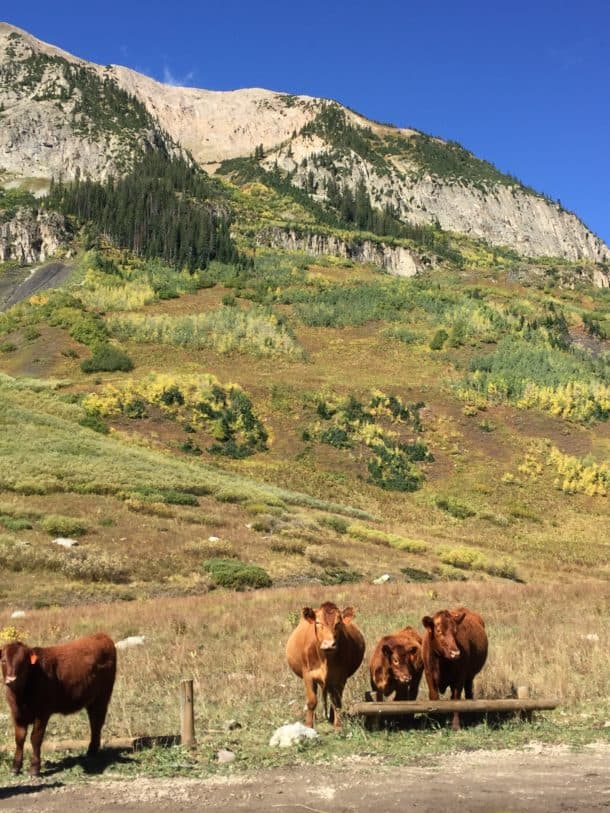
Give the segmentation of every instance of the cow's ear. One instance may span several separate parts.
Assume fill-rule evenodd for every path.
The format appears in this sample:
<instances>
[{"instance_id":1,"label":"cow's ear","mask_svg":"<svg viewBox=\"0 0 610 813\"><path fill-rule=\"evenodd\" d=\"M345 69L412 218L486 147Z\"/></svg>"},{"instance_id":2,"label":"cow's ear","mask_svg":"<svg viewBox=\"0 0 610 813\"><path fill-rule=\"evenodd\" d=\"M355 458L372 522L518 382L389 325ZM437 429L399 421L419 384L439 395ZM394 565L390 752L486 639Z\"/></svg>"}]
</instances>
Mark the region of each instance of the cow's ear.
<instances>
[{"instance_id":1,"label":"cow's ear","mask_svg":"<svg viewBox=\"0 0 610 813\"><path fill-rule=\"evenodd\" d=\"M342 614L342 619L344 623L349 624L353 620L355 616L355 612L352 607L348 607L343 610Z\"/></svg>"},{"instance_id":2,"label":"cow's ear","mask_svg":"<svg viewBox=\"0 0 610 813\"><path fill-rule=\"evenodd\" d=\"M389 660L391 660L392 654L392 650L390 646L386 644L385 643L382 647L382 654Z\"/></svg>"},{"instance_id":3,"label":"cow's ear","mask_svg":"<svg viewBox=\"0 0 610 813\"><path fill-rule=\"evenodd\" d=\"M423 626L431 630L434 630L434 622L431 616L425 616L422 618L422 622Z\"/></svg>"},{"instance_id":4,"label":"cow's ear","mask_svg":"<svg viewBox=\"0 0 610 813\"><path fill-rule=\"evenodd\" d=\"M460 624L464 619L466 614L465 612L460 612L456 614L451 613L456 624Z\"/></svg>"},{"instance_id":5,"label":"cow's ear","mask_svg":"<svg viewBox=\"0 0 610 813\"><path fill-rule=\"evenodd\" d=\"M315 618L316 618L314 610L310 607L304 607L302 613L304 619L311 623L315 622Z\"/></svg>"}]
</instances>

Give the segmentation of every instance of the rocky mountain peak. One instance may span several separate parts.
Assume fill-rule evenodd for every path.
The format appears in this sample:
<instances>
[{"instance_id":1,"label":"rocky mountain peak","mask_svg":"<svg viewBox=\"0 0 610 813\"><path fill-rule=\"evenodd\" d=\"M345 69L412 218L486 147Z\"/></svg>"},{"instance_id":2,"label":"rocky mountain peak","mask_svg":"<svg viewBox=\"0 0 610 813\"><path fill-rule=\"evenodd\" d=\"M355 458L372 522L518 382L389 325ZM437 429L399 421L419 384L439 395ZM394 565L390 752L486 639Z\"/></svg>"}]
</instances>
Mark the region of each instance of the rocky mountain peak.
<instances>
[{"instance_id":1,"label":"rocky mountain peak","mask_svg":"<svg viewBox=\"0 0 610 813\"><path fill-rule=\"evenodd\" d=\"M531 257L551 256L602 263L610 263L610 250L574 214L453 143L410 129L401 129L372 122L333 101L254 88L226 91L169 86L125 67L95 65L71 55L3 22L0 28L0 177L5 183L26 178L74 177L77 171L95 179L127 171L139 153L148 149L186 150L202 167L238 178L236 167L264 183L275 177L324 206L364 196L376 211L385 212L399 223L432 227L465 234Z\"/></svg>"}]
</instances>

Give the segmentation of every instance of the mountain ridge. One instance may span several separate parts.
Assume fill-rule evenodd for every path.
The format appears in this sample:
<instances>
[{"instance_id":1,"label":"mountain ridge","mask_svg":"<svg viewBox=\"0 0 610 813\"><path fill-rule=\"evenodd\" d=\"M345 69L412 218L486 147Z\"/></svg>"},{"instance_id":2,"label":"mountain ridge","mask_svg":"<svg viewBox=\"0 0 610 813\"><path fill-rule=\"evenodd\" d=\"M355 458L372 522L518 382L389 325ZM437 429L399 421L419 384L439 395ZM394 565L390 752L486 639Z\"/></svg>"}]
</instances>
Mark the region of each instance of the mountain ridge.
<instances>
[{"instance_id":1,"label":"mountain ridge","mask_svg":"<svg viewBox=\"0 0 610 813\"><path fill-rule=\"evenodd\" d=\"M167 85L123 66L102 66L82 60L4 22L0 26L0 73L8 82L2 100L0 143L5 184L28 178L47 179L61 174L67 180L83 173L94 178L124 173L140 152L155 149L186 151L201 166L212 174L233 158L249 162L263 177L275 171L289 185L325 207L362 193L371 207L390 213L397 221L418 226L432 226L510 248L527 257L560 257L573 261L610 262L610 249L574 214L456 144L409 128L396 128L370 120L331 100L254 88L220 91ZM607 272L596 273L598 284L610 284Z\"/></svg>"}]
</instances>

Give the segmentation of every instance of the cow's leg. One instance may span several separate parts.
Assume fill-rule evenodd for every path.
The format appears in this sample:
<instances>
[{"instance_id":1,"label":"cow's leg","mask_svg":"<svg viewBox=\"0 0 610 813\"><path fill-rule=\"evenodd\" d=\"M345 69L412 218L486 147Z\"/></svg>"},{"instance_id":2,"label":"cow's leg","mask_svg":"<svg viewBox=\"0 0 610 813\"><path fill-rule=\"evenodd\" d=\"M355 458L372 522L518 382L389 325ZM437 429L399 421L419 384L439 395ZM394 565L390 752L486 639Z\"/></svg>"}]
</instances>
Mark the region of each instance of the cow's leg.
<instances>
[{"instance_id":1,"label":"cow's leg","mask_svg":"<svg viewBox=\"0 0 610 813\"><path fill-rule=\"evenodd\" d=\"M41 764L41 747L48 722L49 716L41 716L34 720L31 738L31 743L33 752L30 769L31 776L39 776Z\"/></svg>"},{"instance_id":2,"label":"cow's leg","mask_svg":"<svg viewBox=\"0 0 610 813\"><path fill-rule=\"evenodd\" d=\"M89 718L91 733L90 743L87 752L87 756L94 756L100 751L101 731L105 721L108 704L108 700L105 696L102 700L98 700L87 707L87 713Z\"/></svg>"},{"instance_id":3,"label":"cow's leg","mask_svg":"<svg viewBox=\"0 0 610 813\"><path fill-rule=\"evenodd\" d=\"M332 723L333 719L333 711L332 702L329 710L328 703L328 691L325 685L322 690L323 705L324 713L324 718Z\"/></svg>"},{"instance_id":4,"label":"cow's leg","mask_svg":"<svg viewBox=\"0 0 610 813\"><path fill-rule=\"evenodd\" d=\"M27 733L27 726L21 725L15 723L14 727L15 731L15 741L16 747L12 767L12 772L17 775L21 772L23 760L23 753L24 745Z\"/></svg>"},{"instance_id":5,"label":"cow's leg","mask_svg":"<svg viewBox=\"0 0 610 813\"><path fill-rule=\"evenodd\" d=\"M439 691L440 675L439 669L431 665L424 663L424 671L429 693L429 699L435 701L440 699Z\"/></svg>"},{"instance_id":6,"label":"cow's leg","mask_svg":"<svg viewBox=\"0 0 610 813\"><path fill-rule=\"evenodd\" d=\"M465 681L465 685L464 689L465 693L465 698L471 700L473 699L473 678L470 678Z\"/></svg>"},{"instance_id":7,"label":"cow's leg","mask_svg":"<svg viewBox=\"0 0 610 813\"><path fill-rule=\"evenodd\" d=\"M307 708L305 716L305 724L307 727L314 728L315 711L317 704L317 684L312 678L306 677L304 678L306 697L306 704Z\"/></svg>"},{"instance_id":8,"label":"cow's leg","mask_svg":"<svg viewBox=\"0 0 610 813\"><path fill-rule=\"evenodd\" d=\"M333 724L336 731L341 728L341 722L340 711L342 707L342 696L344 688L344 684L339 685L330 689L331 709L332 719L330 720Z\"/></svg>"},{"instance_id":9,"label":"cow's leg","mask_svg":"<svg viewBox=\"0 0 610 813\"><path fill-rule=\"evenodd\" d=\"M408 689L408 700L413 701L417 700L418 693L419 687L418 682L412 680Z\"/></svg>"},{"instance_id":10,"label":"cow's leg","mask_svg":"<svg viewBox=\"0 0 610 813\"><path fill-rule=\"evenodd\" d=\"M452 717L452 731L460 731L460 721L459 712L455 711ZM462 690L462 686L451 686L451 700L459 700L461 696Z\"/></svg>"}]
</instances>

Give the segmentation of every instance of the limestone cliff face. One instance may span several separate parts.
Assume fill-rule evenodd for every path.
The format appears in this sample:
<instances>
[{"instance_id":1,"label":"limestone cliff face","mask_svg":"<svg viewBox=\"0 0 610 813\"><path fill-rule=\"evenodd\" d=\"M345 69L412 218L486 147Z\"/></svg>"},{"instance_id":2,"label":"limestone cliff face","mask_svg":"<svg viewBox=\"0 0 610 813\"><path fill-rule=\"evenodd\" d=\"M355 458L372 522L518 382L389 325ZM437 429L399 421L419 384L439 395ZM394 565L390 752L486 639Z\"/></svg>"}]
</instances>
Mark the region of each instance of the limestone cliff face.
<instances>
[{"instance_id":1,"label":"limestone cliff face","mask_svg":"<svg viewBox=\"0 0 610 813\"><path fill-rule=\"evenodd\" d=\"M338 153L317 137L299 137L267 154L262 164L269 172L276 164L291 176L293 183L303 189L316 188L313 197L320 201L326 199L325 188L337 176L354 191L359 184L363 184L371 200L379 206L391 205L401 220L418 225L439 225L444 230L457 232L485 240L493 245L506 246L527 257L561 257L572 261L585 260L601 263L610 261L610 249L573 214L565 210L559 205L516 184L496 183L473 184L457 179L441 179L404 159L394 159L382 168L353 152ZM414 131L400 131L408 139ZM372 131L387 129L372 125Z\"/></svg>"},{"instance_id":2,"label":"limestone cliff face","mask_svg":"<svg viewBox=\"0 0 610 813\"><path fill-rule=\"evenodd\" d=\"M61 248L68 244L72 236L71 230L65 218L54 212L21 208L11 215L0 213L0 261L16 261L20 266L44 262Z\"/></svg>"},{"instance_id":3,"label":"limestone cliff face","mask_svg":"<svg viewBox=\"0 0 610 813\"><path fill-rule=\"evenodd\" d=\"M104 178L111 174L120 174L128 168L136 155L144 150L161 146L172 147L153 118L148 115L144 107L119 87L109 70L87 63L44 43L9 25L0 22L0 170L10 177L48 180L52 177L74 178L77 171L93 178Z\"/></svg>"},{"instance_id":4,"label":"limestone cliff face","mask_svg":"<svg viewBox=\"0 0 610 813\"><path fill-rule=\"evenodd\" d=\"M429 264L416 254L403 246L391 246L385 243L366 240L359 241L342 239L332 234L325 234L296 229L269 228L261 232L257 238L258 244L293 250L300 250L315 256L327 255L342 257L360 263L370 263L386 270L393 275L409 277L414 276Z\"/></svg>"},{"instance_id":5,"label":"limestone cliff face","mask_svg":"<svg viewBox=\"0 0 610 813\"><path fill-rule=\"evenodd\" d=\"M327 198L329 180L354 189L363 184L374 207L391 206L404 223L440 225L443 229L465 233L530 257L552 256L603 263L610 263L610 249L576 217L555 203L495 171L482 181L468 175L446 176L425 154L411 148L422 137L438 152L451 154L452 145L413 130L393 128L371 122L331 101L253 88L226 92L168 86L123 67L93 65L42 42L12 26L0 23L0 178L27 178L74 177L77 170L96 179L126 171L142 149L188 150L195 160L211 172L225 159L248 157L262 144L265 156L260 165L270 171L277 167L290 182L323 203ZM353 137L346 140L335 126L315 127L328 111L339 116ZM463 151L470 163L477 164L477 158Z\"/></svg>"}]
</instances>

